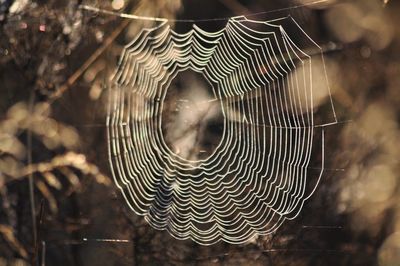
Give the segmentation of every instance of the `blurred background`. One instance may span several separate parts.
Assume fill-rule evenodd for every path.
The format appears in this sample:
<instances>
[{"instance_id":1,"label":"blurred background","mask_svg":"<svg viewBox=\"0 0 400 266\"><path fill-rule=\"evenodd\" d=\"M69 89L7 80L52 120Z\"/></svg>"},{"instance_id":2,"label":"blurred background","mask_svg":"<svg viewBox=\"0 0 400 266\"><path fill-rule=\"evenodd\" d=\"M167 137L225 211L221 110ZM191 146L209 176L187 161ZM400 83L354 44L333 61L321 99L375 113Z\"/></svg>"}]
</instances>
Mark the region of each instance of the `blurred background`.
<instances>
[{"instance_id":1,"label":"blurred background","mask_svg":"<svg viewBox=\"0 0 400 266\"><path fill-rule=\"evenodd\" d=\"M385 266L400 265L400 144L399 122L400 118L400 2L393 0L316 1L312 0L167 0L62 1L58 0L0 0L0 265L380 265ZM269 11L274 12L251 17L257 19L271 19L291 15L312 38L323 48L333 101L340 123L325 129L326 172L313 197L307 201L300 216L292 221L288 221L273 235L259 237L242 245L217 244L209 247L200 246L190 241L177 241L166 232L153 230L144 220L130 211L111 179L108 161L105 119L108 100L107 87L124 45L151 23L83 10L78 7L82 4L113 11L174 19L206 19ZM319 121L323 121L330 109L329 97L316 94L315 99ZM175 23L175 30L182 33L191 28L191 23ZM221 28L221 21L202 26L208 30Z\"/></svg>"}]
</instances>

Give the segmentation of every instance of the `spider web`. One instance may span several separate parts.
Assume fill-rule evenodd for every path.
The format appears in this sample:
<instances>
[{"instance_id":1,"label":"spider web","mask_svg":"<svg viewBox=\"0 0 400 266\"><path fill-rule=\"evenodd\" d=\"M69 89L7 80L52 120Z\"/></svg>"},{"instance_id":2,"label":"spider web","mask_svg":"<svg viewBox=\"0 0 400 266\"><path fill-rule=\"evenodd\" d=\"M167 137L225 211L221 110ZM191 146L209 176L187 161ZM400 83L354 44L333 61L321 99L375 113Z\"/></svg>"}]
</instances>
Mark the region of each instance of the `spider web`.
<instances>
[{"instance_id":1,"label":"spider web","mask_svg":"<svg viewBox=\"0 0 400 266\"><path fill-rule=\"evenodd\" d=\"M222 31L208 32L195 25L185 34L176 33L165 20L153 28L146 28L130 43L126 45L112 80L111 97L107 120L109 155L112 174L128 205L136 214L144 216L148 223L156 229L166 230L177 239L190 239L205 246L221 241L238 244L246 242L256 236L273 233L285 220L297 217L307 199L314 193L324 170L324 154L323 133L321 147L313 150L316 127L324 127L314 123L314 78L315 74L314 57L323 62L323 51L290 16L268 21L257 21L241 16L229 19ZM193 160L185 159L167 145L162 129L162 114L165 97L172 80L181 72L189 69L200 74L212 85L213 97L211 101L220 104L223 116L223 129L221 139L218 145L207 158ZM310 161L316 149L320 153L322 148L322 167L310 186ZM294 40L301 40L318 51L316 55L310 55ZM325 90L331 97L323 63L324 83L318 83L318 90ZM332 124L338 121L332 104ZM285 30L291 28L290 34Z\"/></svg>"}]
</instances>

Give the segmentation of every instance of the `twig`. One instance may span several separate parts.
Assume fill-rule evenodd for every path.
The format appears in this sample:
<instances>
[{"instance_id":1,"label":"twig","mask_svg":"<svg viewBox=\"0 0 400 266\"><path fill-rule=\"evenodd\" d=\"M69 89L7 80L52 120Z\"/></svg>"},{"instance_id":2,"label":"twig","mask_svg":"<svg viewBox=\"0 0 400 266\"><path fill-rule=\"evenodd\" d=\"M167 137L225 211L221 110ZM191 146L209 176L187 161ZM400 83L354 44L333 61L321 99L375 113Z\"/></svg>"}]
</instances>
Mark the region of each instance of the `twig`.
<instances>
[{"instance_id":1,"label":"twig","mask_svg":"<svg viewBox=\"0 0 400 266\"><path fill-rule=\"evenodd\" d=\"M33 241L33 245L35 246L37 241L37 231L36 216L35 199L34 192L33 173L28 174L29 186L29 196L31 212L32 224ZM27 131L27 151L28 149L27 159L28 165L31 165L33 161L32 160L32 132L29 128ZM34 93L32 90L30 94L29 105L29 112L33 112L34 98ZM32 261L32 265L36 265L35 260L35 256L33 256Z\"/></svg>"},{"instance_id":2,"label":"twig","mask_svg":"<svg viewBox=\"0 0 400 266\"><path fill-rule=\"evenodd\" d=\"M127 26L130 21L128 20L124 20L111 34L95 52L87 59L83 65L72 74L64 84L51 95L47 101L48 105L43 105L41 112L45 112L55 100L56 100L76 82L82 75L105 51L111 44Z\"/></svg>"},{"instance_id":3,"label":"twig","mask_svg":"<svg viewBox=\"0 0 400 266\"><path fill-rule=\"evenodd\" d=\"M34 250L33 261L33 265L38 265L39 251L39 242L41 242L41 233L43 220L44 212L44 201L42 198L39 213L39 222L37 226L37 228L35 228L37 237L36 236L36 241L34 245Z\"/></svg>"}]
</instances>

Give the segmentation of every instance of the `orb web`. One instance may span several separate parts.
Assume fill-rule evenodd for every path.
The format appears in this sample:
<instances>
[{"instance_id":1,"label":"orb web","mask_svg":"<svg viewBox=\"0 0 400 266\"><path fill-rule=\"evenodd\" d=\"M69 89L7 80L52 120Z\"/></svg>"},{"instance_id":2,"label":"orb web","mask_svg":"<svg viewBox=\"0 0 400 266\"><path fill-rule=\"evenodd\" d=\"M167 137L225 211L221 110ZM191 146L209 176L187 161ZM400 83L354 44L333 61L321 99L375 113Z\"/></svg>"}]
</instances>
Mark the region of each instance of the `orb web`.
<instances>
[{"instance_id":1,"label":"orb web","mask_svg":"<svg viewBox=\"0 0 400 266\"><path fill-rule=\"evenodd\" d=\"M312 65L316 56L323 62L321 49L290 16L269 21L257 21L240 16L229 19L221 31L207 32L194 24L191 30L183 34L175 32L166 21L153 28L144 29L133 41L125 46L112 81L109 111L107 119L109 154L109 159L114 180L130 208L138 215L142 215L151 226L157 229L166 230L177 239L190 239L204 245L209 245L222 240L229 243L243 243L258 235L274 233L285 220L296 218L304 203L314 192L323 171L323 151L322 156L322 166L310 186L310 162L313 152L322 150L314 147L316 126L314 122L313 83L315 69ZM223 118L223 128L220 142L206 158L184 159L165 143L162 127L162 113L166 95L172 80L181 72L187 70L193 71L201 75L212 85L213 98L207 102L217 102L221 107ZM316 49L317 55L312 56L299 44L299 40ZM318 83L318 90L326 90L330 96L328 84L326 78L324 84ZM290 26L291 32L285 31ZM332 104L332 112L336 120Z\"/></svg>"}]
</instances>

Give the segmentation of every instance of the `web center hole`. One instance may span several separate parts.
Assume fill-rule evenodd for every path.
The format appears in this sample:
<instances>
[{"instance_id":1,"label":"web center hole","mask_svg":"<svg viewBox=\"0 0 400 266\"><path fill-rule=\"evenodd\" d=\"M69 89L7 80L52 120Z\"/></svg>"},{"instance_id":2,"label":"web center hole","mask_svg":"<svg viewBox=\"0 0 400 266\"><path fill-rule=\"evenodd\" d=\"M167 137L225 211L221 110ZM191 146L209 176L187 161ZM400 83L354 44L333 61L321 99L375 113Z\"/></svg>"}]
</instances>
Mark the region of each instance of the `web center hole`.
<instances>
[{"instance_id":1,"label":"web center hole","mask_svg":"<svg viewBox=\"0 0 400 266\"><path fill-rule=\"evenodd\" d=\"M215 96L213 87L203 75L190 70L186 70L178 73L171 83L166 93L162 113L162 132L166 143L173 152L183 158L190 160L195 160L204 159L210 156L220 142L223 134L223 115L220 102Z\"/></svg>"}]
</instances>

